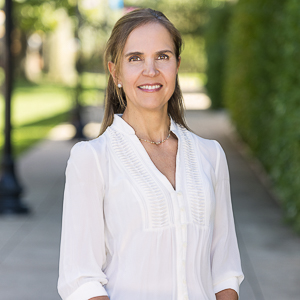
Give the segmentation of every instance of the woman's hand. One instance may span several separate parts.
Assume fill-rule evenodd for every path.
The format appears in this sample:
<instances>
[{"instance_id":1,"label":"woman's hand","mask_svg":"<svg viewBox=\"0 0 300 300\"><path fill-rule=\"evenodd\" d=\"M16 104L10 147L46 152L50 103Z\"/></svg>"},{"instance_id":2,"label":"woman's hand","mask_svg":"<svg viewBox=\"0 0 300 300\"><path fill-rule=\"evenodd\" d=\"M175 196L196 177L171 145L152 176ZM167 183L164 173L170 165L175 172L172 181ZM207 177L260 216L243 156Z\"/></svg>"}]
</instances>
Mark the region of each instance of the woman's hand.
<instances>
[{"instance_id":1,"label":"woman's hand","mask_svg":"<svg viewBox=\"0 0 300 300\"><path fill-rule=\"evenodd\" d=\"M216 299L219 300L238 300L238 295L235 290L231 289L226 289L221 291L216 294Z\"/></svg>"},{"instance_id":2,"label":"woman's hand","mask_svg":"<svg viewBox=\"0 0 300 300\"><path fill-rule=\"evenodd\" d=\"M107 296L97 296L99 297L95 297L88 299L91 300L109 300L109 297Z\"/></svg>"}]
</instances>

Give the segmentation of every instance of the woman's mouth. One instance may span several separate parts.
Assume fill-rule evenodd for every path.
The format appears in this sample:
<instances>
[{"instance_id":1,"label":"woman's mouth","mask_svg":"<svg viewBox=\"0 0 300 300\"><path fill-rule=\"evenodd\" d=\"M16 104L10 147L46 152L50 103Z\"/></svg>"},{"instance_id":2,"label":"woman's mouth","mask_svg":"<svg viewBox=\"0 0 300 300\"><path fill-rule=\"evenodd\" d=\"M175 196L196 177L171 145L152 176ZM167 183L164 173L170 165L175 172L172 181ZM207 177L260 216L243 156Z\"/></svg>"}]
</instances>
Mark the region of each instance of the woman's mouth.
<instances>
[{"instance_id":1,"label":"woman's mouth","mask_svg":"<svg viewBox=\"0 0 300 300\"><path fill-rule=\"evenodd\" d=\"M144 84L146 85L142 85L138 86L139 89L146 92L154 92L160 90L162 87L162 85L158 84Z\"/></svg>"}]
</instances>

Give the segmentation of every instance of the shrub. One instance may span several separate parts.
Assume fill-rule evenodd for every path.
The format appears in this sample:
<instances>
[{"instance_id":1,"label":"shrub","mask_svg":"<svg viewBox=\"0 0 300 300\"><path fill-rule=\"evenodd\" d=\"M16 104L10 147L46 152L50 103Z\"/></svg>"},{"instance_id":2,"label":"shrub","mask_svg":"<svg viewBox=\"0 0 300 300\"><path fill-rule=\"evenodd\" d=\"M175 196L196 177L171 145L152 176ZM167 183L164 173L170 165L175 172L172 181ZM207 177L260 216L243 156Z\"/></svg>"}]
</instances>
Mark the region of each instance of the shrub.
<instances>
[{"instance_id":1,"label":"shrub","mask_svg":"<svg viewBox=\"0 0 300 300\"><path fill-rule=\"evenodd\" d=\"M286 217L294 226L296 230L300 232L300 106L299 102L300 94L299 86L300 82L299 70L300 66L299 56L300 44L299 27L300 13L300 3L296 0L277 1L273 0L240 0L235 7L228 35L228 53L226 67L226 74L224 95L226 104L238 131L264 165L271 177L282 201Z\"/></svg>"},{"instance_id":2,"label":"shrub","mask_svg":"<svg viewBox=\"0 0 300 300\"><path fill-rule=\"evenodd\" d=\"M223 94L224 70L227 48L226 40L229 22L231 15L232 10L232 6L229 2L224 5L211 9L209 14L210 18L206 26L204 37L205 37L205 45L207 60L207 68L206 72L208 80L206 86L207 92L212 102L212 108L216 109L223 107Z\"/></svg>"}]
</instances>

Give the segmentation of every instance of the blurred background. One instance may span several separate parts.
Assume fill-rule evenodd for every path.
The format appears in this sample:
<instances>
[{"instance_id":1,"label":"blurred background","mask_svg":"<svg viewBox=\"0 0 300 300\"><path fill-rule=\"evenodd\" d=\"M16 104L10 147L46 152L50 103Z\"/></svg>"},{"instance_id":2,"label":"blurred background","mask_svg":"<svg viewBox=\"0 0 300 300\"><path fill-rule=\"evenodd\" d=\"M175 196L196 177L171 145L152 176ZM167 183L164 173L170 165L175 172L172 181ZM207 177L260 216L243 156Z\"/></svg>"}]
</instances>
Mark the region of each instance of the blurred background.
<instances>
[{"instance_id":1,"label":"blurred background","mask_svg":"<svg viewBox=\"0 0 300 300\"><path fill-rule=\"evenodd\" d=\"M40 246L40 237L35 241L40 249L54 249L50 261L53 265L43 270L53 269L49 281L54 283L56 279L58 250L62 192L63 186L63 173L71 145L79 139L89 139L98 136L102 117L106 80L103 59L105 44L116 21L125 13L138 7L149 7L162 11L179 30L185 39L179 78L184 95L188 121L196 132L205 137L223 140L224 148L228 144L229 161L232 160L232 173L239 178L243 168L258 178L260 188L244 181L241 185L249 184L250 193L262 189L267 190L268 196L260 196L276 203L276 218L270 221L270 226L284 226L284 230L268 228L268 237L276 231L291 238L286 245L293 245L280 254L284 262L290 253L287 272L294 275L289 281L294 294L286 298L284 293L264 291L259 283L259 271L260 259L256 260L257 268L246 252L247 242L253 243L252 238L245 242L244 261L252 261L249 265L245 264L250 279L241 299L299 299L299 289L294 277L300 275L300 90L300 2L296 0L150 0L47 0L0 0L0 157L3 161L0 170L0 247L0 277L9 288L0 285L0 300L17 299L12 291L14 286L10 278L15 277L11 265L15 266L15 272L22 265L25 275L28 265L24 266L24 253L14 256L21 260L5 264L24 235L24 223L32 229L41 219L55 206L53 198L59 199L52 215L57 224L55 233L40 231L41 236L53 235L53 245ZM7 98L9 86L5 80L7 57L6 49L10 49L12 61L11 67L12 89L11 97ZM15 200L6 196L5 181L7 168L17 189ZM39 180L47 171L55 173L55 165L60 173L52 178L54 184L43 188ZM6 47L6 23L8 18L12 20L10 47ZM5 211L6 201L13 201L24 208L14 211ZM267 208L259 219L257 224L266 224ZM11 2L12 11L8 16L6 12L7 2ZM233 160L240 155L249 167L243 167L243 162ZM251 232L254 239L259 236L260 227ZM283 277L278 278L274 288L282 285ZM26 205L20 199L21 189L18 185L23 186L23 195ZM28 240L28 252L32 251L33 240ZM259 209L262 202L249 201ZM11 118L12 131L7 126L7 118ZM56 161L50 167L49 153ZM245 216L237 215L237 221L245 221ZM14 218L6 217L21 213L22 217ZM50 294L41 299L57 299ZM39 228L50 229L48 222ZM254 192L252 199L261 199ZM27 299L36 299L28 292ZM5 148L5 141L12 146ZM58 194L49 196L56 189ZM279 237L273 236L280 245ZM7 110L8 101L12 111ZM242 237L242 229L237 233Z\"/></svg>"}]
</instances>

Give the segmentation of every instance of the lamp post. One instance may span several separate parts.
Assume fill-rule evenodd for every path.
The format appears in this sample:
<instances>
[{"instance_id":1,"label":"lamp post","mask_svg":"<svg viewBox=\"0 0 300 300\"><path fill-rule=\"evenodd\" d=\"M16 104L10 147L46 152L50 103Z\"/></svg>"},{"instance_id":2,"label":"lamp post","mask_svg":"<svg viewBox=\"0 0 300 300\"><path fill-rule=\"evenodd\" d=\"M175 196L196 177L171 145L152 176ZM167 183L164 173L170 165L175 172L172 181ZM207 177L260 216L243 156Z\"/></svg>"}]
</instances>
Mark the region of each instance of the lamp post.
<instances>
[{"instance_id":1,"label":"lamp post","mask_svg":"<svg viewBox=\"0 0 300 300\"><path fill-rule=\"evenodd\" d=\"M82 119L82 106L80 103L80 97L82 93L82 86L81 81L83 65L82 65L81 42L79 36L79 31L82 24L81 13L80 15L79 6L78 0L77 0L76 13L78 19L78 23L76 24L75 33L75 38L78 43L77 54L76 66L77 76L77 82L75 90L75 106L73 110L72 117L72 122L75 128L75 134L74 139L79 139L83 140L87 138L86 137L83 132L84 125L85 125Z\"/></svg>"},{"instance_id":2,"label":"lamp post","mask_svg":"<svg viewBox=\"0 0 300 300\"><path fill-rule=\"evenodd\" d=\"M11 131L11 100L13 77L13 68L11 48L12 18L12 0L5 0L5 12L6 16L5 23L5 58L4 62L5 76L5 90L4 94L5 98L5 129L4 133L5 135L3 153L3 157L1 162L0 175L0 214L21 214L28 213L29 209L21 202L20 197L22 189L16 177L14 162L12 154Z\"/></svg>"}]
</instances>

